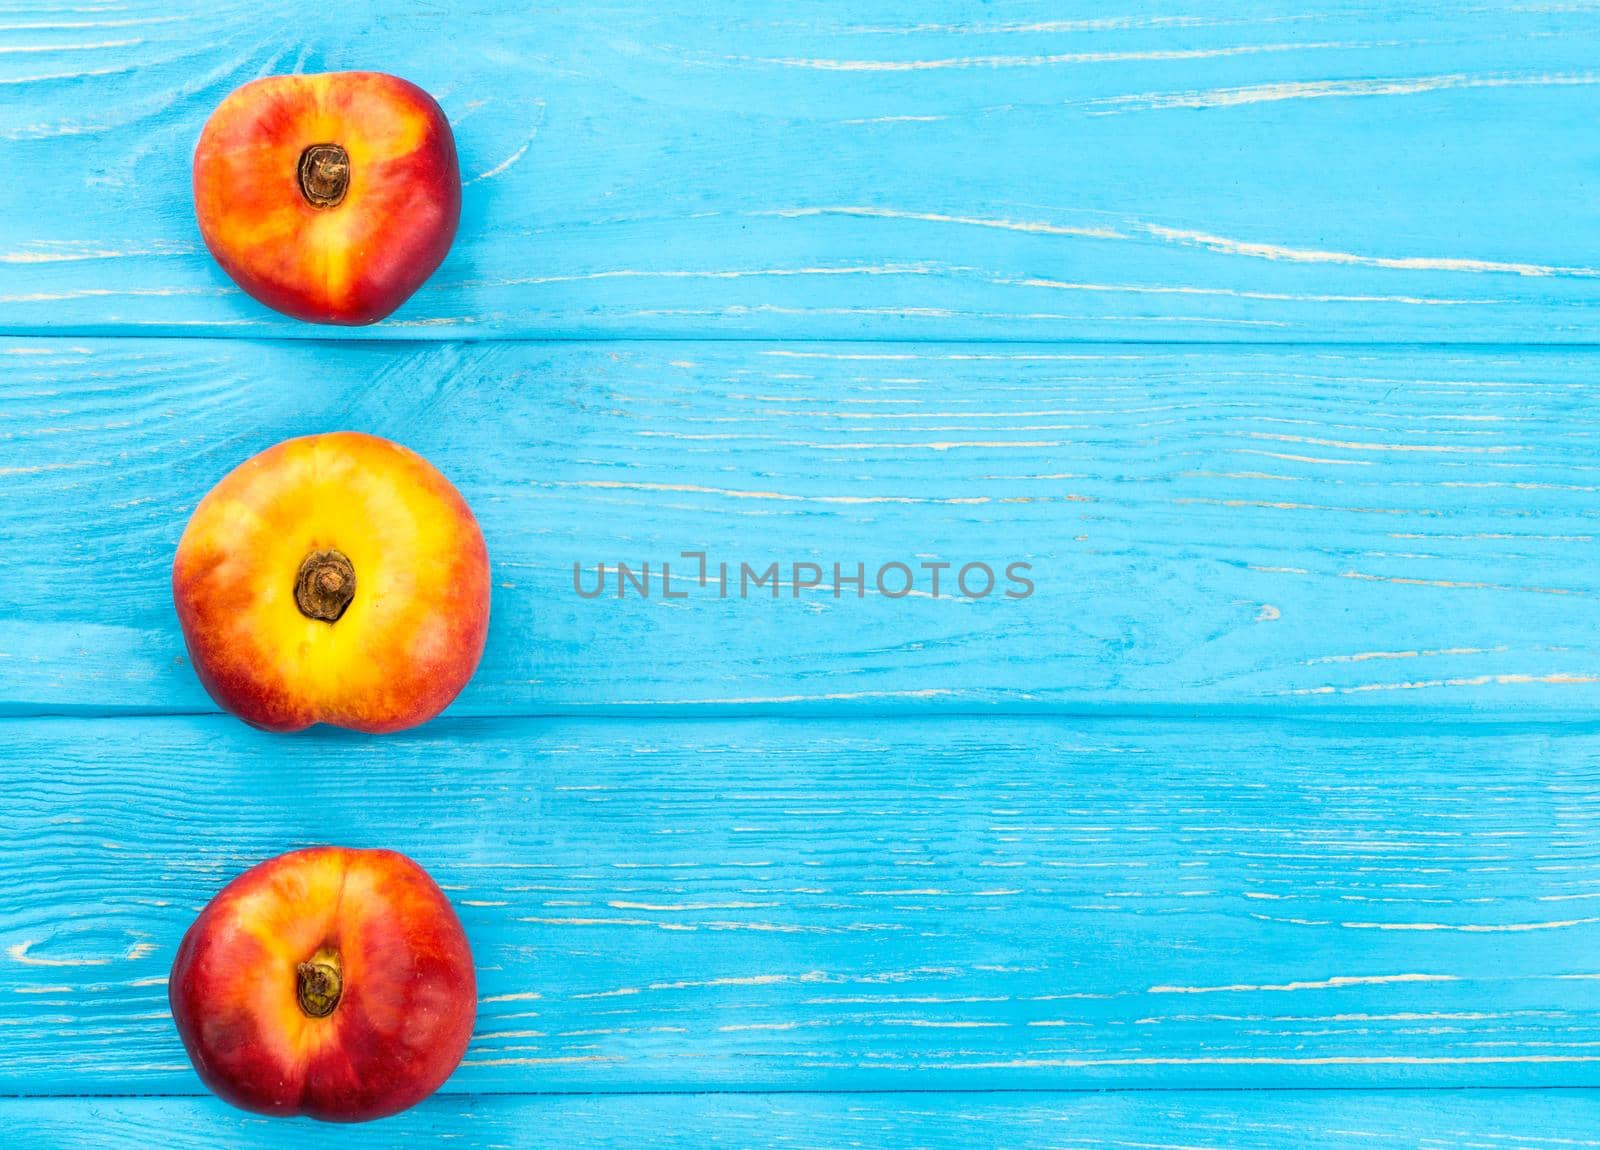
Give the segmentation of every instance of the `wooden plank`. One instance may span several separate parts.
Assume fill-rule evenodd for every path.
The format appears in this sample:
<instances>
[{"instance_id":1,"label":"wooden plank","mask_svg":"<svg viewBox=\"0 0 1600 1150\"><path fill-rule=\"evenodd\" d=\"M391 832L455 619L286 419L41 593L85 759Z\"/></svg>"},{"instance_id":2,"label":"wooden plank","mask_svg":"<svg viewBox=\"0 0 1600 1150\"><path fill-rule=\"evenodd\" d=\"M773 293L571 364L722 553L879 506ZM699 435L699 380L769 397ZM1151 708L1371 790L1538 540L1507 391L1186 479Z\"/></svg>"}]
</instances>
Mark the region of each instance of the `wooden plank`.
<instances>
[{"instance_id":1,"label":"wooden plank","mask_svg":"<svg viewBox=\"0 0 1600 1150\"><path fill-rule=\"evenodd\" d=\"M1600 111L1600 12L1585 4L1239 4L1215 14L1150 14L1144 6L1027 2L994 9L968 0L831 0L779 15L740 2L542 6L498 0L462 14L450 5L322 6L313 18L284 4L140 0L105 11L33 0L0 22L0 133L13 174L0 188L0 331L325 335L245 300L204 254L189 206L189 157L205 117L232 87L264 73L378 67L405 74L436 93L455 125L467 183L461 241L434 281L378 335L702 335L1314 340L1373 339L1594 341L1600 334L1589 135Z\"/></svg>"},{"instance_id":2,"label":"wooden plank","mask_svg":"<svg viewBox=\"0 0 1600 1150\"><path fill-rule=\"evenodd\" d=\"M194 502L238 461L286 436L349 426L393 437L425 453L461 486L483 522L497 579L488 655L459 713L817 710L1399 709L1590 715L1599 700L1594 433L1597 363L1592 352L1396 350L711 343L390 345L35 339L0 344L0 554L0 702L9 713L208 710L175 628L168 583L172 552ZM1036 591L1026 599L965 599L953 587L956 568L973 561L1029 564ZM832 564L874 571L896 561L912 569L917 595L832 593ZM688 599L662 600L661 563L671 563L677 595L698 563L685 550L732 564L731 592L691 585ZM652 598L616 598L616 563L653 566ZM607 597L588 601L573 591L573 564L609 569ZM783 587L738 589L742 564L782 564ZM826 582L795 597L795 562L816 562ZM924 562L949 562L937 600Z\"/></svg>"},{"instance_id":3,"label":"wooden plank","mask_svg":"<svg viewBox=\"0 0 1600 1150\"><path fill-rule=\"evenodd\" d=\"M429 869L457 902L478 960L482 1013L455 1091L1379 1086L1592 1086L1599 1066L1600 737L1592 727L1016 719L720 721L456 720L383 741L338 735L273 738L219 716L105 720L17 719L0 722L0 891L0 1091L11 1093L193 1093L197 1088L168 1016L164 981L180 934L225 879L264 857L314 842L403 848Z\"/></svg>"},{"instance_id":4,"label":"wooden plank","mask_svg":"<svg viewBox=\"0 0 1600 1150\"><path fill-rule=\"evenodd\" d=\"M1019 1150L1116 1145L1277 1150L1289 1144L1314 1150L1432 1149L1441 1145L1532 1146L1586 1144L1600 1119L1600 1100L1593 1091L1343 1092L1166 1092L1151 1094L939 1095L738 1095L436 1098L404 1116L376 1124L338 1129L338 1144L355 1148L426 1144L523 1150L548 1147L701 1147L726 1144L755 1148L870 1146L888 1150L964 1150L977 1144ZM0 1120L19 1142L84 1150L158 1144L176 1150L295 1147L329 1136L329 1128L246 1116L209 1099L139 1098L95 1099L0 1099Z\"/></svg>"}]
</instances>

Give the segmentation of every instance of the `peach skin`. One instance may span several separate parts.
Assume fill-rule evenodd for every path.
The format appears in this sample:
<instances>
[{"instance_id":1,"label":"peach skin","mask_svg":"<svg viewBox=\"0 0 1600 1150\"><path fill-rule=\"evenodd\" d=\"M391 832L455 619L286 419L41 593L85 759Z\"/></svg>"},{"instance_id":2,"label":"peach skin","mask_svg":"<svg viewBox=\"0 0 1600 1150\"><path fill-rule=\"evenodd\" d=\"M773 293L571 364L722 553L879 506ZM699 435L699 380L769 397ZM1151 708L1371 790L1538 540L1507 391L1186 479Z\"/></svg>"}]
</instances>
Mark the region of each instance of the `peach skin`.
<instances>
[{"instance_id":1,"label":"peach skin","mask_svg":"<svg viewBox=\"0 0 1600 1150\"><path fill-rule=\"evenodd\" d=\"M172 575L174 602L192 663L204 687L221 706L257 728L290 732L321 722L371 733L391 732L424 723L448 706L476 670L486 640L490 602L489 560L478 524L460 493L423 457L387 439L343 431L284 441L238 466L199 502L179 542Z\"/></svg>"},{"instance_id":2,"label":"peach skin","mask_svg":"<svg viewBox=\"0 0 1600 1150\"><path fill-rule=\"evenodd\" d=\"M476 978L467 938L449 901L420 865L393 851L318 847L288 853L257 865L229 883L202 911L180 943L168 984L173 1019L192 1062L206 1086L232 1105L261 1113L350 1123L388 1116L414 1105L437 1090L458 1065L470 1041L476 1010Z\"/></svg>"},{"instance_id":3,"label":"peach skin","mask_svg":"<svg viewBox=\"0 0 1600 1150\"><path fill-rule=\"evenodd\" d=\"M454 140L443 111L425 91L406 81L381 72L272 76L247 83L226 97L206 122L194 156L193 185L196 214L205 243L222 268L246 292L269 307L306 321L351 325L371 324L393 312L435 271L450 248L460 216L461 186Z\"/></svg>"}]
</instances>

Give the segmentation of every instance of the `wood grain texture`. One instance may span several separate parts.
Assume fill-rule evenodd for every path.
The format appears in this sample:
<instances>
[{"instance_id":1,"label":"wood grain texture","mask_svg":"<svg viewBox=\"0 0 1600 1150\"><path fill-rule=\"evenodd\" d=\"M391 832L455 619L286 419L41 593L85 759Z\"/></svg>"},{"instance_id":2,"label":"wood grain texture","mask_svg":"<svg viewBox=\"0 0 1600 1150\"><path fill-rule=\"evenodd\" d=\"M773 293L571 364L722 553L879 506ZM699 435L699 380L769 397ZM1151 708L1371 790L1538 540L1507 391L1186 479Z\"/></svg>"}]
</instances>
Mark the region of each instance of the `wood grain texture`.
<instances>
[{"instance_id":1,"label":"wood grain texture","mask_svg":"<svg viewBox=\"0 0 1600 1150\"><path fill-rule=\"evenodd\" d=\"M353 344L33 340L0 344L0 551L12 559L0 592L0 705L10 712L208 711L175 625L168 583L172 551L193 505L234 464L286 436L347 427L392 436L429 456L461 487L485 526L496 579L488 656L457 712L1114 710L1130 708L1447 710L1530 715L1589 714L1600 697L1594 544L1596 359L1585 352L903 345L775 344ZM914 596L832 594L832 564L904 562L918 579ZM953 587L959 565L1031 563L1032 597L965 599ZM678 594L696 566L686 549L732 564L734 591L689 586L689 599L661 599L660 563L671 562ZM652 565L652 598L615 597L617 562ZM782 587L737 589L741 564L783 563ZM597 562L610 570L607 597L585 601L573 589L574 562L591 590ZM816 562L825 585L794 595L794 562ZM922 562L949 561L937 601Z\"/></svg>"},{"instance_id":2,"label":"wood grain texture","mask_svg":"<svg viewBox=\"0 0 1600 1150\"><path fill-rule=\"evenodd\" d=\"M462 237L432 284L375 335L704 335L1316 340L1372 339L1593 341L1600 333L1592 126L1600 112L1600 13L1587 4L1233 4L1215 12L1152 13L1143 5L835 0L780 12L739 2L649 4L299 5L280 0L139 0L111 9L31 0L0 15L0 133L10 177L0 187L0 331L316 334L243 298L206 256L191 214L188 164L204 118L235 85L271 72L379 68L406 75L437 94L456 128L466 181Z\"/></svg>"},{"instance_id":3,"label":"wood grain texture","mask_svg":"<svg viewBox=\"0 0 1600 1150\"><path fill-rule=\"evenodd\" d=\"M167 1016L164 979L181 931L226 878L261 858L316 841L403 848L432 870L458 904L478 955L482 1003L473 1048L445 1094L397 1121L340 1134L349 1145L1405 1147L1592 1145L1600 1113L1600 750L1594 352L1529 346L1600 341L1600 233L1592 211L1600 10L1589 4L1235 4L1220 12L957 0L826 0L794 10L745 3L382 5L0 2L0 716L0 979L0 1118L10 1139L37 1146L299 1146L319 1133L242 1116L202 1097ZM482 519L497 572L490 651L452 717L396 739L264 736L214 712L185 661L166 589L172 550L193 503L234 463L284 437L342 426L404 440L456 479ZM435 278L389 323L329 339L243 298L206 255L191 216L187 167L200 124L227 91L259 74L381 67L433 90L454 122L467 181L461 240ZM687 551L784 569L777 597L663 599L659 565ZM1028 561L1034 595L971 601L951 592L954 567ZM651 597L580 599L572 564L651 564ZM793 563L861 563L868 595L794 589ZM869 573L888 561L919 569L909 598L873 592ZM936 599L921 563L951 562Z\"/></svg>"},{"instance_id":4,"label":"wood grain texture","mask_svg":"<svg viewBox=\"0 0 1600 1150\"><path fill-rule=\"evenodd\" d=\"M353 1148L434 1144L490 1150L566 1149L576 1145L609 1148L691 1148L732 1145L759 1150L819 1150L867 1146L885 1150L966 1150L978 1146L1033 1150L1112 1146L1180 1146L1190 1150L1277 1150L1290 1145L1315 1150L1435 1150L1443 1146L1537 1147L1587 1145L1600 1117L1600 1099L1591 1091L1247 1093L1243 1092L1078 1095L747 1095L435 1098L409 1114L377 1124L334 1131L303 1121L272 1121L241 1114L209 1099L0 1099L0 1122L23 1144L121 1150L131 1145L158 1145L175 1150L300 1147L336 1133L338 1145Z\"/></svg>"},{"instance_id":5,"label":"wood grain texture","mask_svg":"<svg viewBox=\"0 0 1600 1150\"><path fill-rule=\"evenodd\" d=\"M265 736L224 717L0 720L0 891L0 1093L198 1093L167 1012L165 978L181 932L225 880L268 855L315 842L402 847L433 873L459 907L477 958L481 1004L476 1036L450 1091L610 1090L1593 1085L1600 1065L1600 789L1600 739L1591 728L974 718L853 721L450 720L395 738Z\"/></svg>"}]
</instances>

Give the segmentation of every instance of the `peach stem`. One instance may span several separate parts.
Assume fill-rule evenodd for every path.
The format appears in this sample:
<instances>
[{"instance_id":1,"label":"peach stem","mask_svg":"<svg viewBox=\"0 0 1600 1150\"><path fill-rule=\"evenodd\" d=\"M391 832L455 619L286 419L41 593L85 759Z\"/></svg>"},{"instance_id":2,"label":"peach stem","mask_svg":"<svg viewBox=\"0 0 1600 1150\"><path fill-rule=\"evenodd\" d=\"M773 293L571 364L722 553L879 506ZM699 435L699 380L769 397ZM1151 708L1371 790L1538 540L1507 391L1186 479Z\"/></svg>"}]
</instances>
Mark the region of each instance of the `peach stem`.
<instances>
[{"instance_id":1,"label":"peach stem","mask_svg":"<svg viewBox=\"0 0 1600 1150\"><path fill-rule=\"evenodd\" d=\"M348 190L351 173L349 154L338 144L313 144L302 152L298 165L299 184L305 199L316 208L332 208L342 202Z\"/></svg>"},{"instance_id":2,"label":"peach stem","mask_svg":"<svg viewBox=\"0 0 1600 1150\"><path fill-rule=\"evenodd\" d=\"M356 576L350 560L341 552L331 549L311 552L303 561L297 573L294 592L297 606L306 617L332 623L341 618L356 594Z\"/></svg>"},{"instance_id":3,"label":"peach stem","mask_svg":"<svg viewBox=\"0 0 1600 1150\"><path fill-rule=\"evenodd\" d=\"M342 976L338 953L325 948L316 953L310 961L300 963L297 968L297 997L301 1010L309 1017L322 1018L332 1014L342 995Z\"/></svg>"}]
</instances>

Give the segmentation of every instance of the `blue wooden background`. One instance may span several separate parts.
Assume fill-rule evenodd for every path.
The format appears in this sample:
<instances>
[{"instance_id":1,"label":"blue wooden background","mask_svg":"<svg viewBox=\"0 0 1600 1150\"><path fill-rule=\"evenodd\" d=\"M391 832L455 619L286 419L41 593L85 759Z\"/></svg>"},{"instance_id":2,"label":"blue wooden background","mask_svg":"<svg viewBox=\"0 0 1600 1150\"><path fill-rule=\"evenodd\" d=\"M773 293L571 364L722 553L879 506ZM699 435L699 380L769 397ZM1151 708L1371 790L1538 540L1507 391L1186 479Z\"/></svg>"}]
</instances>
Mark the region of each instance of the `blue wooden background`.
<instances>
[{"instance_id":1,"label":"blue wooden background","mask_svg":"<svg viewBox=\"0 0 1600 1150\"><path fill-rule=\"evenodd\" d=\"M916 1146L1407 1146L1592 1144L1600 1105L1600 582L1596 570L1600 363L1600 8L1576 3L1121 6L931 0L456 5L0 0L0 1123L30 1145ZM215 712L186 663L166 580L193 503L236 462L284 437L342 427L396 437L437 461L478 510L495 564L494 623L482 670L446 717L401 737L265 736ZM263 856L318 841L405 849L456 899L480 962L480 1025L464 1064L439 1097L389 1123L337 1133L237 1114L204 1095L171 1028L164 983L178 937L220 883ZM297 325L243 298L206 256L190 213L188 161L203 119L229 89L259 74L389 69L433 90L453 121L467 182L461 238L437 276L389 322L356 332ZM572 564L669 562L686 550L733 563L1030 562L1031 598L833 597L829 587L747 599L579 598Z\"/></svg>"}]
</instances>

